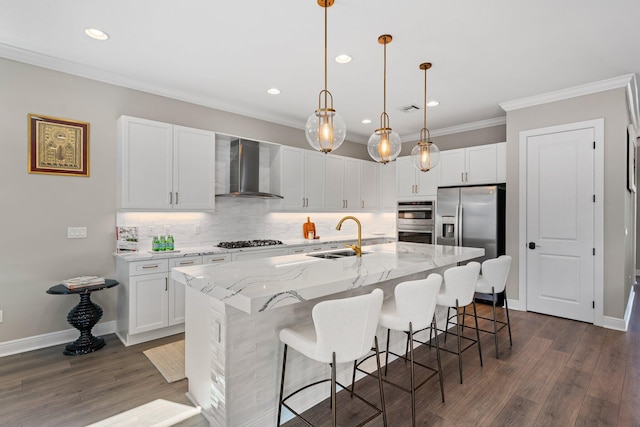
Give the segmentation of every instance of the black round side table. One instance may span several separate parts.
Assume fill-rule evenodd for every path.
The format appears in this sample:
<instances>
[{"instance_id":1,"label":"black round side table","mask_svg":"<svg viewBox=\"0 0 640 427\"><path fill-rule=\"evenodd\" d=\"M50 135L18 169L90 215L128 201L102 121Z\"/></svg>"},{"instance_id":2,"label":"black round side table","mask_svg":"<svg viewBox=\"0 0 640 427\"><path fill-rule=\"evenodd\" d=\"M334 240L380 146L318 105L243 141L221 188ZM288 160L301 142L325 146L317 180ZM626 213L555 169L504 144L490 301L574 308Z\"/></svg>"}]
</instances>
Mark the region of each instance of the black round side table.
<instances>
[{"instance_id":1,"label":"black round side table","mask_svg":"<svg viewBox=\"0 0 640 427\"><path fill-rule=\"evenodd\" d=\"M93 327L102 317L103 311L101 307L91 301L90 296L92 292L117 286L119 282L110 279L106 279L104 284L95 285L81 288L71 289L62 284L54 285L46 291L48 294L61 295L78 294L80 297L80 302L68 313L67 317L68 323L80 331L80 337L74 342L67 344L63 354L68 355L76 355L85 354L96 351L105 346L105 342L103 338L93 336L91 332Z\"/></svg>"}]
</instances>

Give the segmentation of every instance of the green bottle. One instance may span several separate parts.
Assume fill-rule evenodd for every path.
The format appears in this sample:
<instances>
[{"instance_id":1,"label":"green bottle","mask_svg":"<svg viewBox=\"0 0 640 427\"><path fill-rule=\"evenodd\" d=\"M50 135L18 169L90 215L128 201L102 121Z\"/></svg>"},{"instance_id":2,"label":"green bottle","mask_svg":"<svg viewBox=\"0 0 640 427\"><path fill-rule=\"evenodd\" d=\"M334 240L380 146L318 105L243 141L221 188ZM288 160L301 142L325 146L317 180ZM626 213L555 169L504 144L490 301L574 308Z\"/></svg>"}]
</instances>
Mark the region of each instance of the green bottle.
<instances>
[{"instance_id":1,"label":"green bottle","mask_svg":"<svg viewBox=\"0 0 640 427\"><path fill-rule=\"evenodd\" d=\"M158 251L160 250L160 246L159 239L157 235L155 235L154 237L153 235L152 246L152 251Z\"/></svg>"},{"instance_id":2,"label":"green bottle","mask_svg":"<svg viewBox=\"0 0 640 427\"><path fill-rule=\"evenodd\" d=\"M164 235L160 235L159 238L159 251L165 251L166 249L166 242L165 237Z\"/></svg>"},{"instance_id":3,"label":"green bottle","mask_svg":"<svg viewBox=\"0 0 640 427\"><path fill-rule=\"evenodd\" d=\"M171 251L175 250L174 249L174 239L172 235L167 235L166 242L166 250Z\"/></svg>"}]
</instances>

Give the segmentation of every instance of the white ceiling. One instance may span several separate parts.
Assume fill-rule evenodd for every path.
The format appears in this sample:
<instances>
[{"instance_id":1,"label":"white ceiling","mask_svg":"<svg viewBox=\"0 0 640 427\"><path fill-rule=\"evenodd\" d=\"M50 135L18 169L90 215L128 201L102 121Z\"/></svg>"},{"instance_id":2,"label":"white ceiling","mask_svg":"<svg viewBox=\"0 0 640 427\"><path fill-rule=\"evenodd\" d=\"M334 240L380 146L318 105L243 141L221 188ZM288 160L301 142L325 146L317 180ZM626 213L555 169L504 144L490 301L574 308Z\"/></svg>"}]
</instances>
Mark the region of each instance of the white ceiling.
<instances>
[{"instance_id":1,"label":"white ceiling","mask_svg":"<svg viewBox=\"0 0 640 427\"><path fill-rule=\"evenodd\" d=\"M433 62L433 68L428 73L428 99L438 99L441 105L427 110L427 124L431 131L474 122L488 122L505 115L500 103L629 74L640 72L640 0L401 0L337 0L328 11L328 89L333 93L335 109L346 119L348 140L365 142L377 126L383 107L383 46L377 42L379 34L392 34L393 42L387 46L387 110L391 125L406 141L415 139L423 123L422 110L404 114L398 107L410 104L423 105L423 73L418 67L421 62ZM315 0L275 0L270 2L251 0L132 0L0 0L0 56L27 62L303 129L307 118L317 107L318 92L323 88L323 50L324 12ZM83 34L86 27L100 27L112 36L107 42L94 41ZM353 55L351 64L341 65L332 60L339 52ZM277 96L268 95L266 89L277 86L282 92ZM361 124L363 118L373 119L372 124Z\"/></svg>"}]
</instances>

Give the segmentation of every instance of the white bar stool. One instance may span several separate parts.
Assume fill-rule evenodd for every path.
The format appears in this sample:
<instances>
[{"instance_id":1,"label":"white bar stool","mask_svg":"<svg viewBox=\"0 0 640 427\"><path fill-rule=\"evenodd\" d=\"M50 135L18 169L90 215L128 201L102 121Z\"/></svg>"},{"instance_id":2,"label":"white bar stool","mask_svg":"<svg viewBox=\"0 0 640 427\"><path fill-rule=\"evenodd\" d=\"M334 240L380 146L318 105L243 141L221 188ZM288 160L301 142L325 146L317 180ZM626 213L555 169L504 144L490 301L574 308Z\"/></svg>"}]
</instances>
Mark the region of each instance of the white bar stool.
<instances>
[{"instance_id":1,"label":"white bar stool","mask_svg":"<svg viewBox=\"0 0 640 427\"><path fill-rule=\"evenodd\" d=\"M456 320L457 352L443 347L442 350L458 355L459 372L461 385L463 383L462 366L462 353L475 344L477 344L480 361L480 365L483 366L482 356L478 325L476 307L474 299L475 287L480 269L480 264L476 262L471 262L466 265L450 268L444 272L444 285L437 299L437 306L447 307L447 320L445 330L445 343L447 338L450 320L455 316ZM461 335L462 331L464 319L464 313L460 314L459 309L473 304L474 317L475 321L476 339ZM469 344L462 349L461 339L469 340ZM450 309L455 308L455 315L450 316Z\"/></svg>"},{"instance_id":2,"label":"white bar stool","mask_svg":"<svg viewBox=\"0 0 640 427\"><path fill-rule=\"evenodd\" d=\"M478 277L475 288L475 293L491 295L493 310L493 318L478 316L482 319L493 321L493 331L481 329L484 332L489 333L494 335L496 354L496 358L499 359L498 338L498 332L506 326L508 328L510 345L512 346L512 339L506 290L506 284L507 278L510 268L512 257L507 255L503 255L497 258L484 261L481 268L482 274ZM496 304L498 295L504 291L504 298L506 321L498 320L496 314Z\"/></svg>"},{"instance_id":3,"label":"white bar stool","mask_svg":"<svg viewBox=\"0 0 640 427\"><path fill-rule=\"evenodd\" d=\"M410 388L408 389L385 379L384 382L411 394L412 420L412 425L415 426L415 391L438 373L442 399L444 403L444 392L440 356L437 333L435 339L437 363L437 369L425 365L415 361L414 352L414 334L425 329L436 330L435 309L442 282L442 276L434 273L429 275L426 279L401 282L394 288L394 298L386 301L383 305L378 321L379 326L387 329L386 363L384 375L386 376L389 362L389 354L407 360L407 354L403 355L396 354L389 350L390 330L406 332L409 343L407 352L410 365ZM421 384L415 385L415 378L414 365L418 365L432 372Z\"/></svg>"},{"instance_id":4,"label":"white bar stool","mask_svg":"<svg viewBox=\"0 0 640 427\"><path fill-rule=\"evenodd\" d=\"M358 425L364 425L382 413L384 425L387 424L379 358L378 344L376 335L377 323L383 300L383 290L376 289L369 294L341 299L320 302L312 308L313 323L282 329L279 336L284 345L284 351L278 413L278 427L281 421L281 410L283 405L308 425L313 425L287 404L287 400L301 391L324 382L331 381L332 426L336 426L337 419L336 400L336 384L348 389L336 381L336 363L354 362L371 351L373 342L377 362L379 390L381 407L377 407L352 391L350 392L377 412ZM310 359L324 363L329 363L331 367L331 378L318 381L307 385L284 397L284 385L287 350L289 346Z\"/></svg>"}]
</instances>

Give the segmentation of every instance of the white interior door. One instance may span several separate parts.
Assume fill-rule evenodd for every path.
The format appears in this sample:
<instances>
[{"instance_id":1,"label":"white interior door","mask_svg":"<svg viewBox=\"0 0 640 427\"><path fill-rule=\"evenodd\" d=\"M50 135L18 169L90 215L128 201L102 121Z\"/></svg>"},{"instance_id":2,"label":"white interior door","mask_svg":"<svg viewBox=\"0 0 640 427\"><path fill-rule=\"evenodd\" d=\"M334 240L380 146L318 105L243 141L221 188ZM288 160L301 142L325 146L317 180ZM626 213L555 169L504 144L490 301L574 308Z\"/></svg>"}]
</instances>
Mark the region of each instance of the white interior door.
<instances>
[{"instance_id":1,"label":"white interior door","mask_svg":"<svg viewBox=\"0 0 640 427\"><path fill-rule=\"evenodd\" d=\"M594 319L594 202L594 128L581 129L530 136L526 140L527 165L526 232L528 245L526 263L527 310L593 323Z\"/></svg>"}]
</instances>

